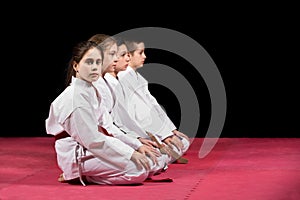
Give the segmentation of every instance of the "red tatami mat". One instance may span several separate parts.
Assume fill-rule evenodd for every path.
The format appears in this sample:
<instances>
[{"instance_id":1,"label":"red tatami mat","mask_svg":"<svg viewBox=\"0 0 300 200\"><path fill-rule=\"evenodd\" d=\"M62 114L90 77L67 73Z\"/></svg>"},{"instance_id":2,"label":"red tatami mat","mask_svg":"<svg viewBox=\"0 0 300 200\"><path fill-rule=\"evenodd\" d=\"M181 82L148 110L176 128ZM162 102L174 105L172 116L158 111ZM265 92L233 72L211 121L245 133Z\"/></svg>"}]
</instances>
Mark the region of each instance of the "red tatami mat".
<instances>
[{"instance_id":1,"label":"red tatami mat","mask_svg":"<svg viewBox=\"0 0 300 200\"><path fill-rule=\"evenodd\" d=\"M0 200L34 200L38 199L47 200L53 199L58 200L80 199L99 200L129 199L164 200L208 200L212 199L233 200L254 200L296 200L300 199L300 138L220 138L217 144L205 158L198 158L198 153L204 138L195 138L185 157L189 159L189 164L171 164L166 172L155 177L153 179L172 178L174 182L147 182L139 186L112 186L90 185L84 187L80 185L73 185L58 182L57 178L60 172L56 164L56 159L53 147L54 139L50 137L14 137L10 138L0 138Z\"/></svg>"}]
</instances>

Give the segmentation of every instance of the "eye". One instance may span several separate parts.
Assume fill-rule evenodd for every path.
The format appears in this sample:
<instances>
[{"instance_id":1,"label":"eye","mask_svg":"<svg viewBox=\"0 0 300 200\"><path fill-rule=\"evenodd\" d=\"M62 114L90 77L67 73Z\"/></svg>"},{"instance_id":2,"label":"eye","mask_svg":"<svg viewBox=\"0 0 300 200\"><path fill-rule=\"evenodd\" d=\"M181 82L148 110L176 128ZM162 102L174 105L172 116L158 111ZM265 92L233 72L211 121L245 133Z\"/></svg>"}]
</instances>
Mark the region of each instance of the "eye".
<instances>
[{"instance_id":1,"label":"eye","mask_svg":"<svg viewBox=\"0 0 300 200\"><path fill-rule=\"evenodd\" d=\"M100 59L99 58L96 62L97 65L102 65L102 60Z\"/></svg>"},{"instance_id":2,"label":"eye","mask_svg":"<svg viewBox=\"0 0 300 200\"><path fill-rule=\"evenodd\" d=\"M116 55L116 51L113 51L109 52L109 55L112 56Z\"/></svg>"},{"instance_id":3,"label":"eye","mask_svg":"<svg viewBox=\"0 0 300 200\"><path fill-rule=\"evenodd\" d=\"M93 63L93 59L88 59L85 61L88 65L92 65Z\"/></svg>"},{"instance_id":4,"label":"eye","mask_svg":"<svg viewBox=\"0 0 300 200\"><path fill-rule=\"evenodd\" d=\"M124 51L119 53L119 57L123 57L130 54L128 53L130 52Z\"/></svg>"},{"instance_id":5,"label":"eye","mask_svg":"<svg viewBox=\"0 0 300 200\"><path fill-rule=\"evenodd\" d=\"M145 51L140 51L139 53L141 56L144 52Z\"/></svg>"}]
</instances>

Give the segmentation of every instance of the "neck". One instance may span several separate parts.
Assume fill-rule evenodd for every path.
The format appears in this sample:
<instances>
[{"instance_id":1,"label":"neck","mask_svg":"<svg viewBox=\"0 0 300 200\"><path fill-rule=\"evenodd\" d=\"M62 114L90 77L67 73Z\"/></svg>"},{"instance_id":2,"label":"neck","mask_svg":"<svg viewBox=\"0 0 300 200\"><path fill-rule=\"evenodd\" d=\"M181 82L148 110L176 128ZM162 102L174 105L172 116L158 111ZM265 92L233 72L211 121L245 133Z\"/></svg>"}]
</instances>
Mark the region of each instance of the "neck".
<instances>
[{"instance_id":1,"label":"neck","mask_svg":"<svg viewBox=\"0 0 300 200\"><path fill-rule=\"evenodd\" d=\"M114 72L109 72L109 74L110 74L116 78L117 78L117 72L116 71Z\"/></svg>"},{"instance_id":2,"label":"neck","mask_svg":"<svg viewBox=\"0 0 300 200\"><path fill-rule=\"evenodd\" d=\"M135 66L130 66L135 72L137 69L137 67Z\"/></svg>"}]
</instances>

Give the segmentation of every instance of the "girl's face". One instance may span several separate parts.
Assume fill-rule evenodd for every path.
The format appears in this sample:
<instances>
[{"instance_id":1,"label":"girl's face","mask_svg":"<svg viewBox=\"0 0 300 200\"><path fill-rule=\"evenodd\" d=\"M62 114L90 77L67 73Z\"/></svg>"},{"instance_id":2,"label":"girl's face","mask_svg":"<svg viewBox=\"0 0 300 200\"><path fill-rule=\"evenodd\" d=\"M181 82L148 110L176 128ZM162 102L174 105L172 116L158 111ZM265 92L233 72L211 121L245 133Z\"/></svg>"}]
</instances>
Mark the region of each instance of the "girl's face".
<instances>
[{"instance_id":1,"label":"girl's face","mask_svg":"<svg viewBox=\"0 0 300 200\"><path fill-rule=\"evenodd\" d=\"M139 68L143 66L146 58L145 51L145 47L143 42L139 43L135 46L137 47L133 53L133 54L130 55L130 63L129 65L134 69L135 69Z\"/></svg>"},{"instance_id":2,"label":"girl's face","mask_svg":"<svg viewBox=\"0 0 300 200\"><path fill-rule=\"evenodd\" d=\"M104 57L102 71L102 75L109 72L113 72L115 71L115 67L118 60L117 53L117 45L115 42L114 44L105 50L104 51Z\"/></svg>"},{"instance_id":3,"label":"girl's face","mask_svg":"<svg viewBox=\"0 0 300 200\"><path fill-rule=\"evenodd\" d=\"M82 58L79 63L73 65L74 70L77 72L76 75L76 77L86 81L88 82L92 82L97 80L101 75L102 59L100 50L96 48L91 48L93 49L88 50Z\"/></svg>"},{"instance_id":4,"label":"girl's face","mask_svg":"<svg viewBox=\"0 0 300 200\"><path fill-rule=\"evenodd\" d=\"M118 51L118 61L115 68L115 72L123 71L126 70L126 69L129 64L130 58L127 48L125 44L123 44L119 46Z\"/></svg>"}]
</instances>

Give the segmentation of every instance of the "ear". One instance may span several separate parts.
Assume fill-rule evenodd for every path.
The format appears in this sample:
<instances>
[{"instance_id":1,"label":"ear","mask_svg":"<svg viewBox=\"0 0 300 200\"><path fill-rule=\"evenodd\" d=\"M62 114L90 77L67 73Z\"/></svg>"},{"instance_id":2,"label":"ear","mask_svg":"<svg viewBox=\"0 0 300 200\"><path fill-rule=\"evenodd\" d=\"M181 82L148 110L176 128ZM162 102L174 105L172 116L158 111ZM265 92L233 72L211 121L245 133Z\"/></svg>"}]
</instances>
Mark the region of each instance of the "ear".
<instances>
[{"instance_id":1,"label":"ear","mask_svg":"<svg viewBox=\"0 0 300 200\"><path fill-rule=\"evenodd\" d=\"M78 71L77 67L78 69L78 64L74 62L73 64L73 68L75 72L79 72Z\"/></svg>"}]
</instances>

